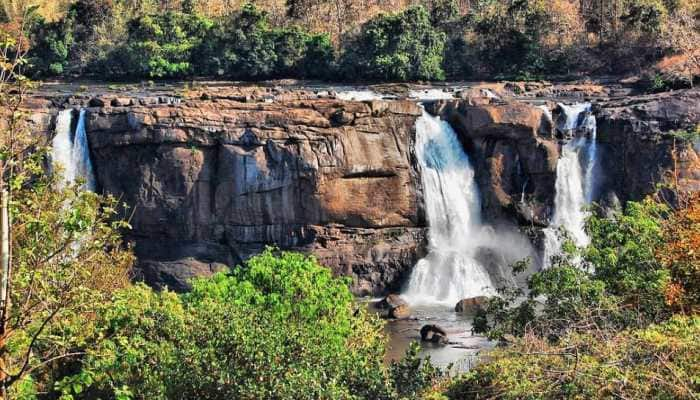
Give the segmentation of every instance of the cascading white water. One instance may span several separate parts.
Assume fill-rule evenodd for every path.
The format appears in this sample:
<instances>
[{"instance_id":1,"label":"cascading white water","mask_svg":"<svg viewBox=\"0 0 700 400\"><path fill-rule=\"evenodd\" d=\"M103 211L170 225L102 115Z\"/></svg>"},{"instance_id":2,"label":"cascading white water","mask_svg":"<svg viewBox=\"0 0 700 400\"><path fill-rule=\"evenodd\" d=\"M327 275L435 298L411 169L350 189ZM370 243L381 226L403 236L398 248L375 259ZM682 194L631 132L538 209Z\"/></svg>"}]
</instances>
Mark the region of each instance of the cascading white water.
<instances>
[{"instance_id":1,"label":"cascading white water","mask_svg":"<svg viewBox=\"0 0 700 400\"><path fill-rule=\"evenodd\" d=\"M480 216L480 199L471 164L455 132L448 123L423 111L423 115L416 121L416 155L420 165L426 211L429 228L429 242L428 255L416 264L404 295L411 304L423 304L446 303L452 305L464 298L494 293L493 286L489 273L475 258L481 233L484 229Z\"/></svg>"},{"instance_id":2,"label":"cascading white water","mask_svg":"<svg viewBox=\"0 0 700 400\"><path fill-rule=\"evenodd\" d=\"M81 110L74 134L71 134L72 110L61 110L57 118L56 133L52 142L52 159L54 164L58 164L62 169L62 184L66 185L74 183L81 178L84 182L83 188L94 192L96 188L96 183L89 152L89 146L85 126L85 110Z\"/></svg>"},{"instance_id":3,"label":"cascading white water","mask_svg":"<svg viewBox=\"0 0 700 400\"><path fill-rule=\"evenodd\" d=\"M551 257L559 252L562 244L558 232L559 227L567 230L575 244L579 246L585 246L591 241L584 229L587 213L584 208L593 201L595 195L597 180L597 163L596 120L591 111L591 106L588 102L569 106L561 104L559 106L562 111L558 124L557 129L566 135L573 135L572 139L563 146L562 153L557 165L557 174L555 186L555 208L553 217L550 223L550 227L544 230L545 237L543 263L545 268L550 265Z\"/></svg>"},{"instance_id":4,"label":"cascading white water","mask_svg":"<svg viewBox=\"0 0 700 400\"><path fill-rule=\"evenodd\" d=\"M382 99L382 95L378 93L371 90L349 90L345 91L340 91L336 93L336 98L340 100L349 101L361 101L380 100Z\"/></svg>"}]
</instances>

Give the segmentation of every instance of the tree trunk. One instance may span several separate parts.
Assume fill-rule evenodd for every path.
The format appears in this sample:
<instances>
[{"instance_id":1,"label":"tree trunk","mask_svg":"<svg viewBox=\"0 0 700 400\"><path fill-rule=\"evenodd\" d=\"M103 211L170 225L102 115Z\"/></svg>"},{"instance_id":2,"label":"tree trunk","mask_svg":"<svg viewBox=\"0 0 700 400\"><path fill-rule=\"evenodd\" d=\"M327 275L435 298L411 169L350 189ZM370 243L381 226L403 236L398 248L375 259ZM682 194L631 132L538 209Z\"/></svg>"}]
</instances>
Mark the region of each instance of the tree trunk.
<instances>
[{"instance_id":1,"label":"tree trunk","mask_svg":"<svg viewBox=\"0 0 700 400\"><path fill-rule=\"evenodd\" d=\"M0 395L3 400L7 399L7 391L6 384L7 376L6 372L7 364L6 360L7 354L5 346L5 342L9 305L10 260L10 226L8 205L9 201L9 192L2 186L0 204L0 229L1 233L0 238L1 242L0 247L0 261L2 272L2 276L0 286ZM2 179L0 177L0 185L3 185Z\"/></svg>"}]
</instances>

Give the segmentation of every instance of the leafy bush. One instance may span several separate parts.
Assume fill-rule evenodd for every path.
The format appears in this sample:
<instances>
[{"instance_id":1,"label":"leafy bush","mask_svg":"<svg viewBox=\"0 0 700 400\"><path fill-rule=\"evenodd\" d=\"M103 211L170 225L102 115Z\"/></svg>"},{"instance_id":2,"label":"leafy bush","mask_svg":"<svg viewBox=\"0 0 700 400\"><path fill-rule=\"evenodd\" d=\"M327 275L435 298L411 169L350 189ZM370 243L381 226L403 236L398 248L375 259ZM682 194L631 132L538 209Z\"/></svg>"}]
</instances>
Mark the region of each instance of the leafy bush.
<instances>
[{"instance_id":1,"label":"leafy bush","mask_svg":"<svg viewBox=\"0 0 700 400\"><path fill-rule=\"evenodd\" d=\"M675 317L669 321L646 328L619 332L600 330L589 330L581 334L570 333L563 337L556 345L535 336L528 336L508 348L492 350L488 356L489 362L480 365L455 381L447 392L448 398L462 400L491 398L508 399L619 398L642 399L693 399L700 391L700 344L697 340L700 335L700 317Z\"/></svg>"},{"instance_id":2,"label":"leafy bush","mask_svg":"<svg viewBox=\"0 0 700 400\"><path fill-rule=\"evenodd\" d=\"M60 165L54 164L51 173L47 170L47 149L43 144L44 138L31 132L28 115L19 110L9 114L12 95L19 99L20 94L9 94L11 88L19 91L26 80L15 74L13 86L7 85L0 90L1 103L0 124L6 128L0 140L0 158L13 164L16 173L6 176L5 187L12 189L8 212L12 217L11 253L7 311L1 351L3 368L6 373L3 384L9 391L8 398L31 398L29 394L51 390L53 379L75 366L84 348L94 348L95 342L91 336L95 304L107 303L114 292L129 285L129 271L133 258L128 249L123 249L119 231L130 228L127 223L117 218L118 201L114 198L83 191L80 183L70 184L59 182Z\"/></svg>"},{"instance_id":3,"label":"leafy bush","mask_svg":"<svg viewBox=\"0 0 700 400\"><path fill-rule=\"evenodd\" d=\"M69 63L70 49L74 42L72 21L68 19L58 22L46 23L43 19L39 18L34 21L31 31L32 40L34 44L28 56L28 60L30 72L36 76L54 76L63 74L66 70Z\"/></svg>"},{"instance_id":4,"label":"leafy bush","mask_svg":"<svg viewBox=\"0 0 700 400\"><path fill-rule=\"evenodd\" d=\"M192 292L179 296L170 292L156 293L141 285L117 293L113 304L97 307L97 337L105 338L98 349L90 351L79 372L64 377L57 386L67 396L74 398L116 397L120 394L126 398L200 398L219 399L242 398L340 398L391 399L399 397L387 368L383 365L384 345L380 322L355 303L345 280L332 277L329 270L321 266L312 258L297 253L282 253L279 257L269 249L229 275L220 274L195 281ZM411 364L393 368L405 379L422 376L411 388L412 393L431 383L435 372L414 359Z\"/></svg>"},{"instance_id":5,"label":"leafy bush","mask_svg":"<svg viewBox=\"0 0 700 400\"><path fill-rule=\"evenodd\" d=\"M523 292L515 288L503 288L500 297L491 300L475 319L474 329L501 340L506 347L489 352L487 361L456 381L447 392L448 397L456 399L500 398L504 399L617 398L695 398L700 391L700 346L695 338L700 334L700 319L694 313L698 308L700 273L696 250L700 242L697 194L683 200L671 215L668 207L651 200L638 203L630 202L623 213L607 218L592 216L586 226L592 240L586 249L577 249L566 241L564 254L553 258L552 267L531 276L528 281L529 294L522 302ZM671 316L669 306L689 314Z\"/></svg>"},{"instance_id":6,"label":"leafy bush","mask_svg":"<svg viewBox=\"0 0 700 400\"><path fill-rule=\"evenodd\" d=\"M687 201L687 207L680 207L664 225L663 230L663 236L665 245L657 250L657 256L663 264L670 271L671 282L666 288L666 301L677 310L689 313L698 313L700 309L700 250L700 199L700 195L692 194Z\"/></svg>"},{"instance_id":7,"label":"leafy bush","mask_svg":"<svg viewBox=\"0 0 700 400\"><path fill-rule=\"evenodd\" d=\"M502 296L491 300L485 309L478 314L475 323L475 330L489 334L492 338L502 338L506 335L520 336L530 333L556 341L570 331L584 330L592 324L602 329L620 330L628 327L643 326L651 322L660 321L668 317L670 311L665 302L665 292L670 280L668 271L656 258L656 251L662 244L662 218L667 209L648 199L642 203L629 202L624 212L609 218L593 216L587 221L587 230L591 238L591 244L584 249L578 249L569 241L565 241L563 254L553 257L550 268L534 274L528 278L528 292L526 301L522 301L523 291L517 288L501 288Z\"/></svg>"},{"instance_id":8,"label":"leafy bush","mask_svg":"<svg viewBox=\"0 0 700 400\"><path fill-rule=\"evenodd\" d=\"M398 361L392 362L390 369L392 380L400 398L413 399L422 399L429 393L426 391L439 382L443 381L445 377L445 372L432 365L429 357L424 361L419 355L420 347L417 343L413 342L409 347L404 357Z\"/></svg>"},{"instance_id":9,"label":"leafy bush","mask_svg":"<svg viewBox=\"0 0 700 400\"><path fill-rule=\"evenodd\" d=\"M267 14L248 2L237 12L216 26L211 39L206 42L198 49L196 58L201 61L198 70L213 75L221 75L236 79L292 78L321 78L329 76L335 54L327 34L311 34L295 26L287 28L272 28L269 23Z\"/></svg>"},{"instance_id":10,"label":"leafy bush","mask_svg":"<svg viewBox=\"0 0 700 400\"><path fill-rule=\"evenodd\" d=\"M198 46L204 40L212 23L208 20L197 16L173 12L167 12L162 14L142 16L131 21L128 28L128 36L125 44L114 51L110 57L110 68L113 75L122 76L161 78L171 78L192 75L192 61L191 63L192 50Z\"/></svg>"},{"instance_id":11,"label":"leafy bush","mask_svg":"<svg viewBox=\"0 0 700 400\"><path fill-rule=\"evenodd\" d=\"M443 80L445 76L442 66L444 44L446 36L431 25L430 16L424 7L419 6L410 8L400 13L379 16L364 24L359 35L346 51L343 62L347 76L370 79L407 81L408 80Z\"/></svg>"}]
</instances>

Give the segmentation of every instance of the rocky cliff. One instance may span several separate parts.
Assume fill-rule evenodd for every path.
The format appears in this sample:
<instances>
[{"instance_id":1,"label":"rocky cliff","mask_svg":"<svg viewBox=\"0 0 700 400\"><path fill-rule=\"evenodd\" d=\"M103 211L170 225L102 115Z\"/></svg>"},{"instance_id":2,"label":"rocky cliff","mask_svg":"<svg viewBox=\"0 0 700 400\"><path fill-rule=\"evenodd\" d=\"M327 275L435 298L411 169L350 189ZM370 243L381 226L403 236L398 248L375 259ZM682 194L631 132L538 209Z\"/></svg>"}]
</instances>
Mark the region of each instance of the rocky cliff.
<instances>
[{"instance_id":1,"label":"rocky cliff","mask_svg":"<svg viewBox=\"0 0 700 400\"><path fill-rule=\"evenodd\" d=\"M420 256L425 229L420 207L420 188L412 152L415 121L421 110L412 102L340 102L330 99L267 102L246 102L224 99L207 99L168 104L93 107L88 109L87 129L100 190L119 196L130 206L133 229L126 237L135 243L139 275L155 286L167 285L175 289L186 289L186 280L195 275L207 275L227 265L234 265L268 245L311 252L337 273L353 277L353 290L359 294L374 294L396 288Z\"/></svg>"},{"instance_id":2,"label":"rocky cliff","mask_svg":"<svg viewBox=\"0 0 700 400\"><path fill-rule=\"evenodd\" d=\"M37 130L49 135L58 108L86 107L88 137L99 190L120 197L128 206L133 230L126 233L126 240L135 244L138 276L154 286L185 290L190 277L209 274L238 263L269 245L312 253L337 273L352 277L354 293L370 296L398 289L425 251L426 224L423 212L421 182L414 157L415 122L422 112L415 101L403 100L354 102L336 100L332 95L293 91L271 92L257 89L231 94L229 88L179 96L146 94L116 95L111 94L34 98L31 105ZM482 199L483 214L489 222L505 221L535 228L547 227L553 211L557 162L564 140L544 108L503 95L497 100L478 91L460 94L462 98L425 104L430 112L441 115L453 125L474 164ZM604 181L597 199L607 203L638 199L651 192L669 171L676 170L683 186L700 190L700 157L691 144L679 140L672 130L693 129L700 123L700 90L616 99L594 98ZM556 121L560 112L554 102L546 102Z\"/></svg>"},{"instance_id":3,"label":"rocky cliff","mask_svg":"<svg viewBox=\"0 0 700 400\"><path fill-rule=\"evenodd\" d=\"M483 214L492 221L515 220L524 226L546 227L553 213L557 162L563 144L569 139L556 130L553 122L562 117L562 111L553 101L547 101L543 107L509 98L484 100L466 95L464 99L436 101L427 108L447 119L458 132L474 163L483 203ZM630 200L638 200L655 191L658 183L663 182L675 171L683 188L689 190L700 190L700 155L697 143L679 138L678 131L695 131L700 123L700 89L629 97L621 99L600 98L592 99L597 125L601 181L595 200L609 207Z\"/></svg>"}]
</instances>

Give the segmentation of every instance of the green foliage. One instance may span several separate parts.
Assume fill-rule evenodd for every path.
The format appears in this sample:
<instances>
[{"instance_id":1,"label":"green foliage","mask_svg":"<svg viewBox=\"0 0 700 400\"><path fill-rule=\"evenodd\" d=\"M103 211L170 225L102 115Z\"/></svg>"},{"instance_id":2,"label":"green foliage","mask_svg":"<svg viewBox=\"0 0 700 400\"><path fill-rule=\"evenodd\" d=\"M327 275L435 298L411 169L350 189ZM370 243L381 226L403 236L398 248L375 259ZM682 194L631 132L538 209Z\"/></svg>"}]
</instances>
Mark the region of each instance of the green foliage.
<instances>
[{"instance_id":1,"label":"green foliage","mask_svg":"<svg viewBox=\"0 0 700 400\"><path fill-rule=\"evenodd\" d=\"M239 12L229 17L227 21L216 26L213 30L213 38L204 43L196 52L196 59L201 60L198 69L212 75L221 75L236 79L286 78L290 77L309 78L321 78L330 76L334 56L334 52L328 36L324 34L311 34L295 26L287 28L272 28L269 23L267 14L248 2Z\"/></svg>"},{"instance_id":2,"label":"green foliage","mask_svg":"<svg viewBox=\"0 0 700 400\"><path fill-rule=\"evenodd\" d=\"M82 354L82 349L91 348L95 343L91 336L95 304L106 303L114 291L128 285L128 274L132 259L130 252L122 247L119 231L130 228L128 224L117 218L118 203L114 198L83 191L80 182L69 185L59 182L60 165L53 165L54 174L47 171L47 148L41 143L44 139L31 134L26 122L28 117L20 110L12 114L2 113L2 125L8 127L0 138L0 158L14 169L12 174L5 173L4 187L11 191L9 213L12 217L11 261L11 274L9 278L9 294L10 298L2 350L3 369L8 374L4 384L10 389L10 397L32 398L32 394L50 389L55 377L72 368ZM1 96L3 111L9 110L5 96ZM15 119L11 124L7 124L9 118Z\"/></svg>"},{"instance_id":3,"label":"green foliage","mask_svg":"<svg viewBox=\"0 0 700 400\"><path fill-rule=\"evenodd\" d=\"M69 19L62 21L50 23L46 23L41 19L37 19L33 24L31 31L31 35L33 39L34 45L28 57L28 61L31 73L37 76L54 76L63 74L68 66L69 60L70 49L74 41L72 21Z\"/></svg>"},{"instance_id":4,"label":"green foliage","mask_svg":"<svg viewBox=\"0 0 700 400\"><path fill-rule=\"evenodd\" d=\"M235 79L253 79L271 76L274 70L276 59L274 38L270 33L270 29L266 13L247 2L243 7L240 12L236 13L227 24L221 27L221 33L218 39L222 58L222 68L226 75Z\"/></svg>"},{"instance_id":5,"label":"green foliage","mask_svg":"<svg viewBox=\"0 0 700 400\"><path fill-rule=\"evenodd\" d=\"M696 339L700 333L700 318L691 313L697 310L698 276L696 249L700 240L697 196L691 196L674 212L654 201L630 202L624 211L611 217L590 216L586 227L592 243L582 250L565 241L564 254L553 258L551 267L529 277L527 298L518 288L505 288L475 317L474 328L496 339L504 339L508 346L489 352L488 360L453 383L446 393L450 399L501 398L505 399L616 398L694 399L700 391L699 346ZM687 317L671 316L669 306L691 314Z\"/></svg>"},{"instance_id":6,"label":"green foliage","mask_svg":"<svg viewBox=\"0 0 700 400\"><path fill-rule=\"evenodd\" d=\"M398 397L388 371L383 364L384 346L380 322L355 303L345 280L333 278L329 270L321 266L312 258L297 253L283 253L278 256L268 249L229 275L219 274L209 279L195 280L192 292L179 296L170 292L156 293L141 285L117 293L113 303L97 308L96 335L105 339L99 348L89 352L80 372L65 376L56 387L72 398L116 397L119 390L125 398L208 398L212 399L253 398L306 399L325 398L390 399ZM413 357L410 366L396 367L407 380L413 370L427 385L436 372L424 364L416 365ZM420 386L412 386L411 391L421 390Z\"/></svg>"},{"instance_id":7,"label":"green foliage","mask_svg":"<svg viewBox=\"0 0 700 400\"><path fill-rule=\"evenodd\" d=\"M628 29L636 29L646 33L651 33L658 32L662 27L662 25L668 13L665 2L661 0L630 0L627 5L625 14L621 16L621 20L628 25Z\"/></svg>"},{"instance_id":8,"label":"green foliage","mask_svg":"<svg viewBox=\"0 0 700 400\"><path fill-rule=\"evenodd\" d=\"M431 22L433 26L440 26L458 17L459 13L459 5L456 0L433 0L429 6Z\"/></svg>"},{"instance_id":9,"label":"green foliage","mask_svg":"<svg viewBox=\"0 0 700 400\"><path fill-rule=\"evenodd\" d=\"M510 347L489 352L489 362L480 365L455 381L447 391L448 398L461 400L490 398L509 399L561 399L565 398L590 399L626 398L643 399L694 399L700 391L700 345L696 339L700 334L700 317L675 317L669 321L643 329L627 330L618 333L591 330L581 334L573 333L567 334L556 346L531 336L520 340Z\"/></svg>"},{"instance_id":10,"label":"green foliage","mask_svg":"<svg viewBox=\"0 0 700 400\"><path fill-rule=\"evenodd\" d=\"M537 80L551 74L640 72L654 64L661 57L692 49L697 9L693 2L677 0L626 0L612 3L598 0L501 0L467 1L469 9L455 0L425 0L403 10L394 10L380 2L368 7L349 0L333 5L313 0L285 1L288 21L283 20L279 8L266 3L246 2L235 12L232 4L211 4L221 12L207 9L206 2L185 0L164 3L154 0L79 0L72 3L65 19L42 25L33 37L35 69L32 74L43 76L71 72L90 75L137 78L169 78L196 75L248 80L274 78L329 78L385 80L428 80L483 78ZM652 91L692 86L692 79L685 74L673 75L660 81L649 80ZM335 51L343 55L337 61Z\"/></svg>"},{"instance_id":11,"label":"green foliage","mask_svg":"<svg viewBox=\"0 0 700 400\"><path fill-rule=\"evenodd\" d=\"M593 216L587 221L587 230L591 238L591 244L584 249L578 249L568 240L564 241L563 254L552 257L550 268L534 274L528 278L528 292L525 301L523 292L517 288L502 288L500 297L491 299L485 310L476 315L475 331L486 333L493 338L502 338L506 335L522 336L530 333L556 341L570 331L578 331L593 323L601 329L620 329L662 320L668 316L669 310L665 302L665 291L670 279L668 272L657 259L655 253L662 243L662 219L667 209L650 200L642 203L629 202L624 212L610 218Z\"/></svg>"},{"instance_id":12,"label":"green foliage","mask_svg":"<svg viewBox=\"0 0 700 400\"><path fill-rule=\"evenodd\" d=\"M474 29L479 38L478 49L478 57L488 63L495 68L494 72L506 75L519 75L528 76L534 74L540 74L546 70L547 54L541 46L541 41L547 34L552 24L545 2L538 0L526 0L494 3L483 6L483 10L477 17L474 23Z\"/></svg>"},{"instance_id":13,"label":"green foliage","mask_svg":"<svg viewBox=\"0 0 700 400\"><path fill-rule=\"evenodd\" d=\"M124 46L116 49L109 58L111 62L108 62L111 74L118 76L125 76L159 78L170 78L186 76L192 74L191 52L205 39L212 23L206 19L186 14L173 12L167 12L162 14L142 16L131 21L128 28L128 37Z\"/></svg>"},{"instance_id":14,"label":"green foliage","mask_svg":"<svg viewBox=\"0 0 700 400\"><path fill-rule=\"evenodd\" d=\"M662 229L662 220L668 213L667 208L651 200L647 200L641 203L629 202L626 207L625 212L617 215L613 218L590 218L587 223L587 231L591 234L592 242L584 253L585 260L595 268L594 278L605 283L607 292L620 298L624 303L634 307L654 320L656 313L665 313L663 290L669 279L668 271L655 259L655 251L663 244Z\"/></svg>"},{"instance_id":15,"label":"green foliage","mask_svg":"<svg viewBox=\"0 0 700 400\"><path fill-rule=\"evenodd\" d=\"M430 358L423 360L419 355L420 347L417 343L413 342L410 346L405 355L400 361L392 362L390 369L392 380L398 392L400 398L413 399L423 398L427 390L446 377L443 371L433 366L430 362Z\"/></svg>"},{"instance_id":16,"label":"green foliage","mask_svg":"<svg viewBox=\"0 0 700 400\"><path fill-rule=\"evenodd\" d=\"M678 130L674 130L667 133L672 137L682 143L691 144L700 139L700 124L694 129Z\"/></svg>"},{"instance_id":17,"label":"green foliage","mask_svg":"<svg viewBox=\"0 0 700 400\"><path fill-rule=\"evenodd\" d=\"M443 80L445 76L442 66L445 34L436 30L431 24L429 15L425 8L419 6L410 8L400 13L379 16L366 23L357 39L346 51L343 62L347 75L369 79L406 81L411 80Z\"/></svg>"}]
</instances>

